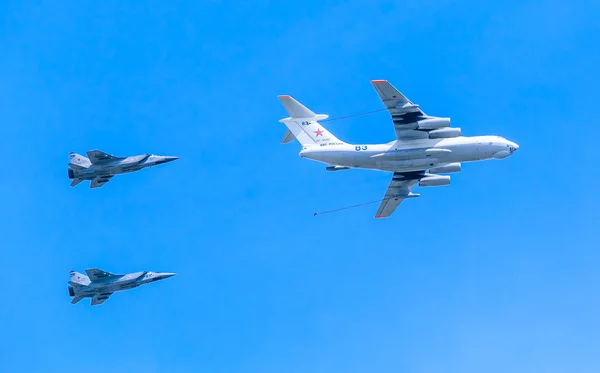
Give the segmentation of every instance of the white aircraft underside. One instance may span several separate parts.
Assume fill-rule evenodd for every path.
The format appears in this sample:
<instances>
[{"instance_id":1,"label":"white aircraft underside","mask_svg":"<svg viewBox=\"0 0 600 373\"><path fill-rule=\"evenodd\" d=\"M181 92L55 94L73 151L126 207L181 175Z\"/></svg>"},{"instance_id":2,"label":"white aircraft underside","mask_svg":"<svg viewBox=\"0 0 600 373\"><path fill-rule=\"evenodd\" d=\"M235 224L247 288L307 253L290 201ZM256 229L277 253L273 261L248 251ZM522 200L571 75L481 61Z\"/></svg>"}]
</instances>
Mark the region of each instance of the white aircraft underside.
<instances>
[{"instance_id":1,"label":"white aircraft underside","mask_svg":"<svg viewBox=\"0 0 600 373\"><path fill-rule=\"evenodd\" d=\"M448 139L417 141L407 146L406 142L398 141L387 144L350 145L350 144L326 146L317 148L313 147L307 147L300 152L300 157L320 161L327 164L352 168L361 168L395 172L405 172L425 170L453 163L471 162L495 158L502 159L513 153L516 149L516 145L498 136L479 136L477 137L460 137Z\"/></svg>"},{"instance_id":2,"label":"white aircraft underside","mask_svg":"<svg viewBox=\"0 0 600 373\"><path fill-rule=\"evenodd\" d=\"M396 141L385 144L348 144L338 139L317 122L326 119L328 115L316 114L289 96L278 96L291 117L279 120L289 128L281 142L286 143L296 138L302 145L300 157L326 163L328 172L355 168L360 168L394 172L392 180L377 212L376 218L389 217L404 199L420 196L411 192L416 185L425 186L441 186L450 184L450 177L438 174L457 172L461 170L461 163L492 159L502 159L511 155L518 149L518 145L499 136L462 137L460 128L450 128L450 119L428 116L385 80L373 80L373 85L391 115L397 137Z\"/></svg>"}]
</instances>

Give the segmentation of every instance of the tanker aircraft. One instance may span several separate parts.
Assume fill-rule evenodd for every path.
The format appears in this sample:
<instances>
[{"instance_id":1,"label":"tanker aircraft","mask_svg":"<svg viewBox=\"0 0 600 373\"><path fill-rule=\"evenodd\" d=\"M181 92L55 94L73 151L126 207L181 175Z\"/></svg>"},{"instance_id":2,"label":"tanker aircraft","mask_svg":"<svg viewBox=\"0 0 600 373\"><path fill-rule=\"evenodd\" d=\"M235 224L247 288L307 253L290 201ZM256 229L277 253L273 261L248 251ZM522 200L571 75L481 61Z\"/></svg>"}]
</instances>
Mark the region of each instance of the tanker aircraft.
<instances>
[{"instance_id":1,"label":"tanker aircraft","mask_svg":"<svg viewBox=\"0 0 600 373\"><path fill-rule=\"evenodd\" d=\"M513 154L520 147L515 143L499 136L484 136L466 137L461 135L461 129L450 127L450 118L437 117L428 115L385 80L372 80L371 82L391 116L396 134L396 140L383 144L348 144L338 139L317 121L329 118L327 114L316 114L290 96L286 95L277 96L290 116L280 120L288 128L281 143L289 143L295 138L303 146L298 156L327 164L326 171L337 171L355 168L369 169L393 172L392 179L374 218L388 218L404 199L420 197L411 191L417 184L422 187L431 186L442 186L450 184L450 176L440 174L460 172L462 163L493 159L503 159Z\"/></svg>"}]
</instances>

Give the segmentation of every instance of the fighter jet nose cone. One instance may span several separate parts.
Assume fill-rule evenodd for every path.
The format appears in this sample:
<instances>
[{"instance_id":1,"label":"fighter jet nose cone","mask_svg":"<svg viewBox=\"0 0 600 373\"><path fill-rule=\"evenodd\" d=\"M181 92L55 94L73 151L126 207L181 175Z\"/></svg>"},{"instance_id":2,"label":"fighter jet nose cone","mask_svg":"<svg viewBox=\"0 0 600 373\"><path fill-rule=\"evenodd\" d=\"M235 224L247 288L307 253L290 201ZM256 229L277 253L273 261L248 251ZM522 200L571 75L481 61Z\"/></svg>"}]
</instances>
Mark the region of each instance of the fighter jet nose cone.
<instances>
[{"instance_id":1,"label":"fighter jet nose cone","mask_svg":"<svg viewBox=\"0 0 600 373\"><path fill-rule=\"evenodd\" d=\"M154 161L151 162L150 165L156 165L168 163L179 159L179 157L175 156L157 156Z\"/></svg>"},{"instance_id":2,"label":"fighter jet nose cone","mask_svg":"<svg viewBox=\"0 0 600 373\"><path fill-rule=\"evenodd\" d=\"M162 275L160 276L164 279L172 277L176 275L176 273L165 273L161 274Z\"/></svg>"}]
</instances>

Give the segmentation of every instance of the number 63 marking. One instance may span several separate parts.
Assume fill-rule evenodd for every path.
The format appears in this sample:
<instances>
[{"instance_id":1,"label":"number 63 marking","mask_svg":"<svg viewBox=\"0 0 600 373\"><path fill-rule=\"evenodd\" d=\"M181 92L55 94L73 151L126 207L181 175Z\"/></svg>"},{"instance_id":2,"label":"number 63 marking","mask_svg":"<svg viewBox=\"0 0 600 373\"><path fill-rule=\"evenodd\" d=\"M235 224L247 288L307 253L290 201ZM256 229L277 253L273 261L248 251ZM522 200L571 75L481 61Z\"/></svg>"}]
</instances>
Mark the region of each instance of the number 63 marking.
<instances>
[{"instance_id":1,"label":"number 63 marking","mask_svg":"<svg viewBox=\"0 0 600 373\"><path fill-rule=\"evenodd\" d=\"M358 145L354 147L356 148L355 149L356 151L367 150L367 146L365 145L362 146Z\"/></svg>"}]
</instances>

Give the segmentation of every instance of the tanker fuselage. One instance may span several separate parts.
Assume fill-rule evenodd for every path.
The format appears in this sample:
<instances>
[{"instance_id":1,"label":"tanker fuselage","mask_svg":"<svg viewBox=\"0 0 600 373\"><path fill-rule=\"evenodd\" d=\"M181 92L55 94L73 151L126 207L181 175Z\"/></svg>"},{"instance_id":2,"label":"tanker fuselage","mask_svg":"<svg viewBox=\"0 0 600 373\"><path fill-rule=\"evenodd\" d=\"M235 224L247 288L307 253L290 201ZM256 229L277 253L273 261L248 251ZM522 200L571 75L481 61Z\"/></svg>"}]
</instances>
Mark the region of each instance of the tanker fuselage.
<instances>
[{"instance_id":1,"label":"tanker fuselage","mask_svg":"<svg viewBox=\"0 0 600 373\"><path fill-rule=\"evenodd\" d=\"M455 163L471 162L490 159L502 159L512 154L518 149L518 145L499 136L487 136L465 137L461 136L452 138L434 139L405 140L392 142L385 144L366 144L354 145L337 142L333 143L323 143L313 146L304 146L299 156L331 165L328 169L332 171L346 168L359 168L398 172L422 171L440 167ZM335 165L337 169L330 167Z\"/></svg>"}]
</instances>

